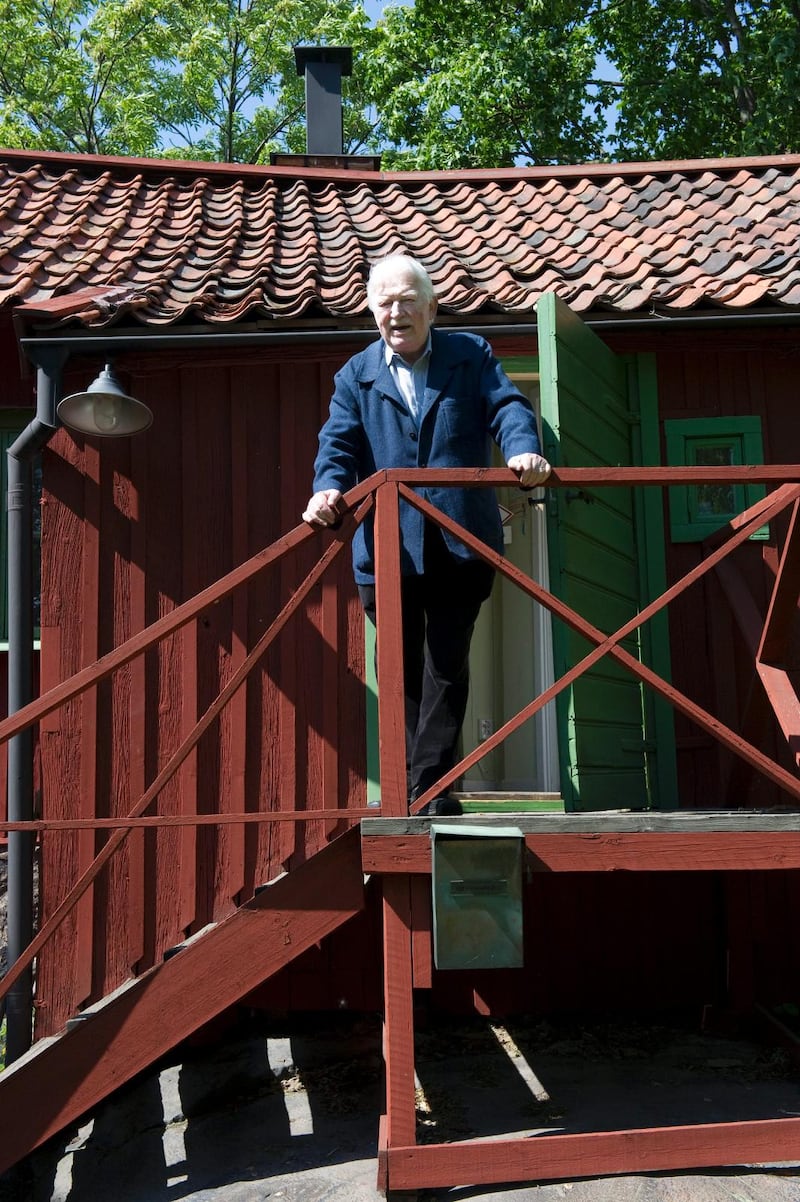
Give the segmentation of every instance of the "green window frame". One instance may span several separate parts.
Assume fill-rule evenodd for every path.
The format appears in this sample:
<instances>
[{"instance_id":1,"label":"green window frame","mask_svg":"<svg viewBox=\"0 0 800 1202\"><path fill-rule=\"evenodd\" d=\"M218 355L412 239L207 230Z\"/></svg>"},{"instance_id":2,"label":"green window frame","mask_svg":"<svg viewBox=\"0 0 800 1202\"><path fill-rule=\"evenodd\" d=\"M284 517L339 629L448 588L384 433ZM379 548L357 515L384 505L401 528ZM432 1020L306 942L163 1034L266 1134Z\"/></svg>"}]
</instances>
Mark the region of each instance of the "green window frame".
<instances>
[{"instance_id":1,"label":"green window frame","mask_svg":"<svg viewBox=\"0 0 800 1202\"><path fill-rule=\"evenodd\" d=\"M0 409L0 490L3 499L2 512L0 516L0 649L8 649L8 533L7 518L8 464L7 451L30 422L31 410ZM38 456L32 464L33 488L33 539L32 566L34 577L34 636L37 646L40 635L40 604L41 518L40 500L41 494L41 462Z\"/></svg>"},{"instance_id":2,"label":"green window frame","mask_svg":"<svg viewBox=\"0 0 800 1202\"><path fill-rule=\"evenodd\" d=\"M667 463L671 466L738 466L763 463L763 447L760 417L721 417L672 420L665 421ZM702 541L737 515L764 497L764 485L726 483L674 487L669 490L669 511L672 542L693 542ZM769 539L769 527L764 525L750 537L755 540Z\"/></svg>"}]
</instances>

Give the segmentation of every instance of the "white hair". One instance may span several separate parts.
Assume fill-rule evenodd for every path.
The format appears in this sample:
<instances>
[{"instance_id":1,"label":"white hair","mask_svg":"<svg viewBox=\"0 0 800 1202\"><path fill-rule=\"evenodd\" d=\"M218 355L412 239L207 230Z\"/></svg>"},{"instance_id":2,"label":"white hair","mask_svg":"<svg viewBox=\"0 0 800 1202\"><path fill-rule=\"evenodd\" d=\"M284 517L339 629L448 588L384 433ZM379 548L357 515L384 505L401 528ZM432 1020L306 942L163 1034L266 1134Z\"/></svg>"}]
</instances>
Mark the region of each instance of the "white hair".
<instances>
[{"instance_id":1,"label":"white hair","mask_svg":"<svg viewBox=\"0 0 800 1202\"><path fill-rule=\"evenodd\" d=\"M435 291L431 278L422 263L410 256L403 254L393 254L374 263L371 268L367 284L367 299L369 306L373 309L373 299L376 288L381 279L390 271L403 270L412 275L416 282L423 300L431 303L435 298Z\"/></svg>"}]
</instances>

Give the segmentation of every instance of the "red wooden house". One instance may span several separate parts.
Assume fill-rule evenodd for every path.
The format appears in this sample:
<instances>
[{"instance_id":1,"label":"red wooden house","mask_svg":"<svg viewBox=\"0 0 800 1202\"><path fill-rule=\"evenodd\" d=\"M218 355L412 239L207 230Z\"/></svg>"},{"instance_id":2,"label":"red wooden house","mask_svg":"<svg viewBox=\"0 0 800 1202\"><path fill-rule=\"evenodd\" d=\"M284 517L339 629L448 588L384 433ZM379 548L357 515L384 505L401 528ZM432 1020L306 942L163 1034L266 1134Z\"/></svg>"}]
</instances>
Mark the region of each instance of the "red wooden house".
<instances>
[{"instance_id":1,"label":"red wooden house","mask_svg":"<svg viewBox=\"0 0 800 1202\"><path fill-rule=\"evenodd\" d=\"M441 1007L550 1012L583 1004L589 979L595 1005L748 1007L799 996L794 907L800 900L795 514L800 467L796 395L800 348L800 157L395 175L342 159L262 168L13 152L0 154L2 425L22 467L11 496L40 523L40 612L15 561L10 602L38 626L33 673L13 669L12 714L0 726L9 754L9 839L24 851L39 836L40 932L2 984L19 1009L36 954L34 1047L0 1077L4 1166L24 1154L193 1031L243 1001L278 1008L385 1008L388 1113L380 1163L387 1188L555 1176L566 1163L559 1137L495 1153L414 1147L412 990L426 990ZM541 497L520 494L507 471L466 475L474 487L496 484L509 521L506 563L476 639L472 698L459 777L471 826L517 828L526 859L524 965L448 972L432 960L431 824L406 815L397 701L370 682L371 650L350 577L348 537L371 503L381 535L382 605L394 606L395 499L415 478L388 473L355 489L343 529L330 537L298 524L335 370L374 334L364 295L369 263L401 249L424 261L440 293L440 324L481 331L541 410L546 452L558 469ZM797 1155L800 1119L738 1129L702 1128L678 1148L662 1131L641 1136L638 1168ZM106 362L154 415L151 429L127 439L84 437L58 425L55 402L84 387ZM614 1171L624 1140L570 1151L570 1171ZM41 451L41 506L28 457ZM48 1107L25 1107L46 1080ZM400 654L386 622L385 663ZM626 937L607 939L610 916Z\"/></svg>"}]
</instances>

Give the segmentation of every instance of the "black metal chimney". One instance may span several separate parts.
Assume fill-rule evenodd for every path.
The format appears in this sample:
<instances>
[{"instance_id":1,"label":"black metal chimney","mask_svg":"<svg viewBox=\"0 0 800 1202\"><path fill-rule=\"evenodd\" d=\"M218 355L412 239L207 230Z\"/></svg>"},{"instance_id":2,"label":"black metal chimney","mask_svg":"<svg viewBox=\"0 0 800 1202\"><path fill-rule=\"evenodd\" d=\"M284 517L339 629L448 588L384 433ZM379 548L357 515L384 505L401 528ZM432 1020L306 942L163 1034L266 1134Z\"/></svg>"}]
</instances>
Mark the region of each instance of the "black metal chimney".
<instances>
[{"instance_id":1,"label":"black metal chimney","mask_svg":"<svg viewBox=\"0 0 800 1202\"><path fill-rule=\"evenodd\" d=\"M352 71L352 49L348 47L335 47L299 45L294 48L297 73L305 76L307 154L312 155L335 155L340 157L343 153L342 75L350 76Z\"/></svg>"},{"instance_id":2,"label":"black metal chimney","mask_svg":"<svg viewBox=\"0 0 800 1202\"><path fill-rule=\"evenodd\" d=\"M352 74L353 51L350 47L299 45L294 47L297 74L305 76L306 116L306 135L307 149L305 155L280 152L270 154L271 166L318 167L378 172L380 168L380 155L347 155L343 153L342 76Z\"/></svg>"}]
</instances>

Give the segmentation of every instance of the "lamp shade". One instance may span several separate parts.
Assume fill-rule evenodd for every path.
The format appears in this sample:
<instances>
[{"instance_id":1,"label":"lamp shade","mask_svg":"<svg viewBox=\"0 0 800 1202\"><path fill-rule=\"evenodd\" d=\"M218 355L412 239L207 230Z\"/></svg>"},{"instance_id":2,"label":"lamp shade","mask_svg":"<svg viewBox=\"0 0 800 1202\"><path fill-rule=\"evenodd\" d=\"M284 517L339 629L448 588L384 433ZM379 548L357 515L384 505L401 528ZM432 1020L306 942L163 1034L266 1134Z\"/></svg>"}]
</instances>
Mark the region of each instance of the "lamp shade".
<instances>
[{"instance_id":1,"label":"lamp shade","mask_svg":"<svg viewBox=\"0 0 800 1202\"><path fill-rule=\"evenodd\" d=\"M80 433L104 437L116 437L130 435L144 431L152 424L153 415L146 405L125 393L113 373L111 365L107 364L85 392L74 393L62 399L57 407L57 414L63 424Z\"/></svg>"}]
</instances>

